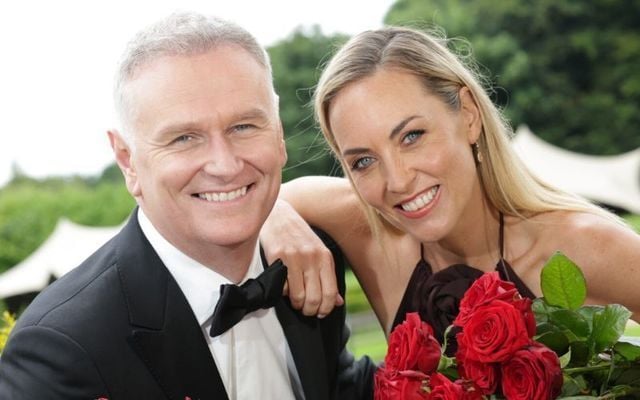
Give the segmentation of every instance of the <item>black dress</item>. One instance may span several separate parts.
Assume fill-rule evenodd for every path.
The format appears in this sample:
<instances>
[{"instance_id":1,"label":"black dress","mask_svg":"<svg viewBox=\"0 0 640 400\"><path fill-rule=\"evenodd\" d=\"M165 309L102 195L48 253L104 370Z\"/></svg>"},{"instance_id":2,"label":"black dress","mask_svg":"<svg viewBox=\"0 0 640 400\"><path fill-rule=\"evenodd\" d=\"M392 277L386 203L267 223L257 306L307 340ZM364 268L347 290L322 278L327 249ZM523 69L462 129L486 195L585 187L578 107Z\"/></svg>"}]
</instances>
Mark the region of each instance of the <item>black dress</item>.
<instances>
[{"instance_id":1,"label":"black dress","mask_svg":"<svg viewBox=\"0 0 640 400\"><path fill-rule=\"evenodd\" d=\"M455 264L433 274L430 264L424 259L421 245L421 257L412 274L393 323L392 329L404 321L407 312L418 312L422 320L430 324L433 328L437 339L442 343L445 330L453 321L459 312L459 303L464 294L474 281L483 275L484 271L462 264ZM534 299L535 295L519 278L508 263L503 257L503 216L500 214L500 259L495 267L502 279L514 283L520 294L524 297ZM452 344L448 346L447 353L452 355L457 345L452 341L454 335L450 335L448 341Z\"/></svg>"}]
</instances>

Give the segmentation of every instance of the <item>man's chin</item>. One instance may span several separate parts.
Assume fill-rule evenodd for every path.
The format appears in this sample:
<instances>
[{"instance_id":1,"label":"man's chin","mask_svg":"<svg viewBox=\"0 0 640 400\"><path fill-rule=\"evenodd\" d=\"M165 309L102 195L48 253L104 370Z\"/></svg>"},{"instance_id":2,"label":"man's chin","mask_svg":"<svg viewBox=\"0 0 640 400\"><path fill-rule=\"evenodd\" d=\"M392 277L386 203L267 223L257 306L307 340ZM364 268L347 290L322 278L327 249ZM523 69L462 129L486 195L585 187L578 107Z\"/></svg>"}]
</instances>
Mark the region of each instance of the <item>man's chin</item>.
<instances>
[{"instance_id":1,"label":"man's chin","mask_svg":"<svg viewBox=\"0 0 640 400\"><path fill-rule=\"evenodd\" d=\"M211 246L233 250L244 246L255 245L257 242L259 234L259 229L253 228L241 228L221 227L221 229L214 232L208 232L201 238L201 242Z\"/></svg>"}]
</instances>

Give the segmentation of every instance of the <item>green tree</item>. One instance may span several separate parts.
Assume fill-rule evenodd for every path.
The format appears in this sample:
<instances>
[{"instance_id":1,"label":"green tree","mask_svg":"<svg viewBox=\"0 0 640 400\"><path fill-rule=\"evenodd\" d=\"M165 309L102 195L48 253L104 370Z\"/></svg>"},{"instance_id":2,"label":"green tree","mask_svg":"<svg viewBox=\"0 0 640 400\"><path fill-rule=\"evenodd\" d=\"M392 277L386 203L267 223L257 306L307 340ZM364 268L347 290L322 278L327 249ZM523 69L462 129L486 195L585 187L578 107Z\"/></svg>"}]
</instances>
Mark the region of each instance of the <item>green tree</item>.
<instances>
[{"instance_id":1,"label":"green tree","mask_svg":"<svg viewBox=\"0 0 640 400\"><path fill-rule=\"evenodd\" d=\"M311 101L315 85L320 75L322 64L338 46L345 41L346 37L341 35L325 36L317 26L306 31L299 29L295 31L287 38L275 44L268 49L273 65L274 84L280 98L280 113L284 128L289 158L283 174L284 181L300 176L314 174L339 174L339 167L330 154L327 145L315 125Z\"/></svg>"},{"instance_id":2,"label":"green tree","mask_svg":"<svg viewBox=\"0 0 640 400\"><path fill-rule=\"evenodd\" d=\"M77 223L92 226L112 226L120 224L130 213L134 206L134 202L123 183L121 178L114 181L112 176L103 180L93 178L71 177L66 178L56 177L37 180L21 174L0 190L0 272L17 264L38 248L51 233L60 217L65 217Z\"/></svg>"},{"instance_id":3,"label":"green tree","mask_svg":"<svg viewBox=\"0 0 640 400\"><path fill-rule=\"evenodd\" d=\"M640 0L593 0L586 2L567 0L542 0L538 1L508 0L498 2L487 0L397 0L385 17L385 23L415 25L423 27L433 24L443 26L448 37L463 37L469 40L484 73L489 75L493 87L498 88L494 94L495 103L503 107L514 125L524 123L544 139L568 149L591 154L613 154L631 150L640 146L640 71Z\"/></svg>"}]
</instances>

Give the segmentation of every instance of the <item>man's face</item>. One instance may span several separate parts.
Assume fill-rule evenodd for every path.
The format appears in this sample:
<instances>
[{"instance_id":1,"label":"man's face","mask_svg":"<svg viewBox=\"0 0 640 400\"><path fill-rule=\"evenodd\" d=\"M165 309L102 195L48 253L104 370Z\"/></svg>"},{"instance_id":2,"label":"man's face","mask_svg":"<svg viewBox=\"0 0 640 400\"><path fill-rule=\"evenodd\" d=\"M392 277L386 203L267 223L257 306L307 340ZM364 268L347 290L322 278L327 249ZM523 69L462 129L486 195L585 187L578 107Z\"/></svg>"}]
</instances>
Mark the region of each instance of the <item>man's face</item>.
<instances>
[{"instance_id":1,"label":"man's face","mask_svg":"<svg viewBox=\"0 0 640 400\"><path fill-rule=\"evenodd\" d=\"M114 145L119 163L125 172L128 188L152 223L167 240L192 258L210 265L221 252L253 247L261 227L276 200L281 180L281 169L286 161L286 154L276 102L267 71L246 51L236 46L224 45L199 55L164 57L142 66L126 87L132 109L130 125L133 133L134 151L125 150L123 156ZM121 140L117 134L111 141Z\"/></svg>"}]
</instances>

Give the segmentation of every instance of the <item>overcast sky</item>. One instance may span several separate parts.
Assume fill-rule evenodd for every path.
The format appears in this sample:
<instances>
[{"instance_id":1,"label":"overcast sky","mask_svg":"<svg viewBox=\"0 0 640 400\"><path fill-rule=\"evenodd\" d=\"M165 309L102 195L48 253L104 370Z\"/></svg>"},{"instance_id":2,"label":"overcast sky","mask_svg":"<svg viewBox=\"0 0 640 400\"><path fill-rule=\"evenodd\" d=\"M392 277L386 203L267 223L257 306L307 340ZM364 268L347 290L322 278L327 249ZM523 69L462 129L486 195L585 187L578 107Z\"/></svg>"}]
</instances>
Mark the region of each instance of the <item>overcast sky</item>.
<instances>
[{"instance_id":1,"label":"overcast sky","mask_svg":"<svg viewBox=\"0 0 640 400\"><path fill-rule=\"evenodd\" d=\"M0 47L2 54L0 65L0 126L2 138L0 142L0 187L11 178L11 167L15 162L28 176L43 177L48 175L97 174L113 160L105 131L114 125L114 116L111 95L112 78L120 55L127 41L142 27L176 10L190 10L216 15L240 24L254 34L262 44L268 45L286 37L298 26L320 25L324 33L340 32L349 34L381 26L383 17L394 0L253 0L156 0L66 1L4 1L0 5Z\"/></svg>"}]
</instances>

